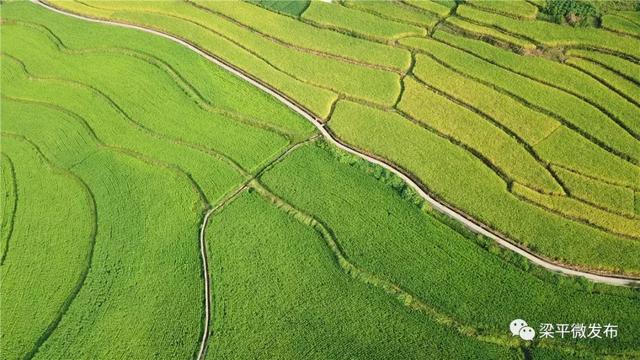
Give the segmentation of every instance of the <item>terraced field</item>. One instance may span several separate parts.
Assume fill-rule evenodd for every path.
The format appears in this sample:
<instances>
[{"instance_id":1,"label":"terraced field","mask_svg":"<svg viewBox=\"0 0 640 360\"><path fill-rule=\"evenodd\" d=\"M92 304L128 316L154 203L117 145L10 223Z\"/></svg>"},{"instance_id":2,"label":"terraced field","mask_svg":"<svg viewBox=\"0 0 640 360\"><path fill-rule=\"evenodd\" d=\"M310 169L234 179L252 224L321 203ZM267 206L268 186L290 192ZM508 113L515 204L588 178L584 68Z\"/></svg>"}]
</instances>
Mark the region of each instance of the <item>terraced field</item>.
<instances>
[{"instance_id":1,"label":"terraced field","mask_svg":"<svg viewBox=\"0 0 640 360\"><path fill-rule=\"evenodd\" d=\"M603 192L635 194L640 190L640 119L636 78L638 40L629 34L593 28L574 28L535 19L541 9L531 3L473 2L466 4L424 2L388 3L379 2L332 4L314 2L294 17L251 4L197 1L169 3L102 2L91 5L73 2L51 3L70 11L158 29L181 37L276 89L323 120L342 141L396 164L412 175L433 195L540 256L573 266L634 276L640 273L637 212L621 214L612 204L595 200L613 196ZM580 176L565 180L558 170ZM376 119L394 118L378 127ZM583 187L589 187L590 199L585 199Z\"/></svg>"},{"instance_id":2,"label":"terraced field","mask_svg":"<svg viewBox=\"0 0 640 360\"><path fill-rule=\"evenodd\" d=\"M640 357L640 292L634 287L616 287L552 273L547 269L557 264L619 284L640 275L640 120L637 13L620 11L604 16L600 28L563 26L542 19L540 2L423 1L381 2L196 2L54 1L49 5L72 13L151 29L193 45L191 49L156 34L73 18L34 3L2 3L1 220L0 352L5 359L111 359L380 358L587 359ZM519 317L531 323L608 323L620 326L616 339L544 338L527 341L511 335L508 324ZM514 244L544 269L464 226L487 228L492 236ZM275 98L201 55L207 54L274 93ZM461 223L452 214L471 219Z\"/></svg>"}]
</instances>

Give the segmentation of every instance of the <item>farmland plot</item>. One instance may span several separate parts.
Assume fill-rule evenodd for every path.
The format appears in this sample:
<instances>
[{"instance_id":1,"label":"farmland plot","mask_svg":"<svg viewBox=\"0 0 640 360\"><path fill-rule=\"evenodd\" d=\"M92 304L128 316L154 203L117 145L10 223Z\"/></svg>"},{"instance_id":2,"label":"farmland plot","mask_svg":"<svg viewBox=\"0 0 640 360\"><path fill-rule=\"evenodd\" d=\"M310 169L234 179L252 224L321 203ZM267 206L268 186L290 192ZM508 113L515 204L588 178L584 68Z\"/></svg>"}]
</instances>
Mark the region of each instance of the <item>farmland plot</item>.
<instances>
[{"instance_id":1,"label":"farmland plot","mask_svg":"<svg viewBox=\"0 0 640 360\"><path fill-rule=\"evenodd\" d=\"M629 241L577 222L569 222L564 218L539 207L522 201L510 194L503 179L470 152L395 113L382 111L346 101L339 101L329 126L344 140L364 150L389 159L429 185L429 191L460 206L473 215L486 221L494 221L493 225L534 247L536 251L553 253L564 259L581 258L583 262L597 263L599 267L615 269L624 261L617 249L624 247L626 251L639 252L637 242ZM545 146L535 149L543 156L555 156L560 164L570 166L574 160L587 169L598 169L607 161L619 161L619 179L632 179L639 169L631 165L625 167L624 162L608 153L593 162L591 156L573 157L568 153L553 154L553 149L559 149L558 144L575 140L572 133L558 130L543 142ZM630 257L624 267L637 267L636 260ZM578 142L576 148L589 151L588 145ZM559 243L567 244L560 248Z\"/></svg>"},{"instance_id":2,"label":"farmland plot","mask_svg":"<svg viewBox=\"0 0 640 360\"><path fill-rule=\"evenodd\" d=\"M312 128L268 97L218 69L191 52L172 43L132 31L111 29L65 18L24 2L3 5L2 124L3 237L10 226L14 227L2 244L2 352L8 358L111 358L115 357L160 358L191 357L198 344L203 312L201 271L197 243L198 226L209 201L217 201L293 142L309 137Z\"/></svg>"},{"instance_id":3,"label":"farmland plot","mask_svg":"<svg viewBox=\"0 0 640 360\"><path fill-rule=\"evenodd\" d=\"M261 178L269 189L301 211L315 215L317 220L330 229L346 258L365 272L398 285L435 310L442 317L472 327L480 335L494 335L499 338L502 326L517 314L533 319L592 316L597 317L620 318L619 323L633 324L638 322L637 315L632 315L638 295L631 290L621 297L613 294L589 294L571 286L558 286L546 280L542 281L531 273L477 246L434 218L428 211L406 201L412 194L398 179L352 158L343 156L340 163L333 158L342 156L323 146L308 145L297 150ZM513 297L508 293L519 286L532 296ZM636 337L626 338L626 347L633 352ZM621 350L621 343L617 343L605 351ZM384 190L388 186L396 186L396 194ZM363 167L374 176L367 176L360 171ZM345 210L352 215L347 219L343 218ZM510 341L508 336L501 341Z\"/></svg>"},{"instance_id":4,"label":"farmland plot","mask_svg":"<svg viewBox=\"0 0 640 360\"><path fill-rule=\"evenodd\" d=\"M210 340L209 358L246 358L261 357L291 359L301 358L320 359L350 357L410 358L460 354L515 359L517 351L503 347L481 343L436 323L431 319L407 308L381 291L376 291L341 272L323 239L314 228L296 220L254 192L244 193L213 217L208 229L208 240L211 251L212 277L217 280L213 287L215 309L213 334Z\"/></svg>"},{"instance_id":5,"label":"farmland plot","mask_svg":"<svg viewBox=\"0 0 640 360\"><path fill-rule=\"evenodd\" d=\"M616 289L552 275L468 232L424 204L404 183L387 172L346 155L325 144L296 146L314 135L314 127L264 93L222 71L197 54L157 36L73 20L27 3L2 4L2 266L2 351L12 358L195 358L203 331L204 293L198 239L204 212L221 203L205 225L213 300L207 358L459 358L567 358L638 357L638 289ZM127 2L54 2L55 6L91 16L136 24L178 36L239 69L313 113L340 140L402 169L437 198L542 257L582 269L640 275L639 209L640 189L639 107L636 101L637 36L593 28L572 28L535 19L536 7L529 2L457 4L451 1L309 3ZM526 343L508 335L504 325L519 317L534 323L550 321L608 321L625 326L615 341L544 340ZM46 246L52 249L33 256L33 249ZM24 282L41 283L45 285L26 288Z\"/></svg>"},{"instance_id":6,"label":"farmland plot","mask_svg":"<svg viewBox=\"0 0 640 360\"><path fill-rule=\"evenodd\" d=\"M3 175L3 180L10 179L16 183L16 192L11 194L12 201L3 202L5 209L3 213L2 296L3 331L1 337L4 358L21 358L37 349L47 329L58 321L70 299L69 294L81 285L83 273L88 267L96 231L95 212L92 195L82 181L77 177L51 163L30 140L18 135L3 135ZM16 201L15 214L10 214ZM7 121L6 113L3 113L3 121ZM38 286L25 286L25 284L38 284Z\"/></svg>"},{"instance_id":7,"label":"farmland plot","mask_svg":"<svg viewBox=\"0 0 640 360\"><path fill-rule=\"evenodd\" d=\"M403 167L444 200L546 257L576 265L611 271L638 272L637 259L626 257L638 246L602 229L561 215L556 211L504 193L504 185L492 184L504 209L488 210L487 201L470 194L469 187L448 188L455 183L449 180L436 184L433 175L426 176L425 167L426 152L447 153L452 145L471 155L470 160L490 169L489 178L506 180L507 186L513 178L544 193L562 194L585 205L611 210L611 206L568 193L554 169L558 166L602 182L625 186L632 191L638 190L639 133L638 110L633 96L637 91L633 80L637 45L634 37L595 28L572 28L533 18L539 9L530 3L476 3L457 5L453 2L352 3L328 4L313 2L301 13L290 16L255 5L196 1L194 5L164 3L102 2L95 8L72 2L53 2L56 6L95 16L137 23L177 35L228 61L279 90L329 123L333 132L343 140L363 139L352 144ZM410 155L387 142L385 152L374 145L376 137L357 135L333 109L344 109L344 99L386 111L369 112L364 106L352 114L361 119L364 113L374 116L399 109L402 117L382 127L388 132L404 131L402 122L419 121L426 129L411 137L419 144L434 135L447 140L439 145L416 149L420 155ZM517 145L499 150L468 133L464 137L460 125L447 128L439 127L416 103L434 91L454 103L444 102L447 115L461 112L460 106L479 114L490 133ZM554 60L554 47L564 49L569 57L574 51L597 57L599 77L572 64L562 64ZM613 241L631 252L617 252L608 260L595 250L602 241ZM593 232L590 245L576 251L574 230ZM518 224L505 218L505 207L527 209L518 214L526 219ZM550 56L524 56L520 54L537 55L542 45ZM440 24L434 28L425 18L440 18ZM478 190L495 180L477 180ZM460 173L473 173L469 162ZM568 156L584 150L589 157ZM432 173L446 171L449 166L432 169ZM423 88L410 87L416 78ZM594 198L605 199L607 194L596 194ZM532 230L538 226L555 231ZM405 55L413 54L411 63ZM571 139L563 144L558 139Z\"/></svg>"}]
</instances>

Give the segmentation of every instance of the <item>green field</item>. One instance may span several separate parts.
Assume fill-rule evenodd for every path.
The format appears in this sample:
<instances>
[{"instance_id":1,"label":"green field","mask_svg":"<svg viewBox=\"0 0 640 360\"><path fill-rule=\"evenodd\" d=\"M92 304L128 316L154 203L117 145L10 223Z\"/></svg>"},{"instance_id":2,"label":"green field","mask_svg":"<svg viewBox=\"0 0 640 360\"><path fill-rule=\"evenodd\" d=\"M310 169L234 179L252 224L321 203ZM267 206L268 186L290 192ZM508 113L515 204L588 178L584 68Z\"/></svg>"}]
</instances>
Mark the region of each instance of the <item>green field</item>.
<instances>
[{"instance_id":1,"label":"green field","mask_svg":"<svg viewBox=\"0 0 640 360\"><path fill-rule=\"evenodd\" d=\"M630 191L640 190L640 157L637 86L633 79L638 56L636 38L593 27L575 28L535 18L539 9L530 3L474 2L462 5L421 1L402 3L360 3L332 4L313 2L299 15L292 17L256 5L200 2L193 6L178 4L100 3L97 8L82 3L64 2L57 5L72 11L149 26L183 37L268 83L325 120L338 137L404 168L442 199L546 257L579 266L633 274L639 273L638 244L573 216L563 216L589 205L608 210L607 205L574 195L560 183L553 166L559 166L604 183L612 183ZM559 194L570 199L561 203L574 208L563 211L513 196L501 186L479 176L468 179L436 181L424 157L451 157L455 147L472 155L458 174L466 177L477 165L497 174L509 188L515 180L543 194ZM373 134L370 126L356 130L341 119L339 98L393 113L399 110L404 120L385 125L385 133ZM394 146L385 141L385 151L375 145L376 136L389 137L414 121L426 129L413 136L419 144L434 134L448 141L434 147L431 154L404 154L400 140ZM493 209L471 192L488 191L493 187L501 209ZM196 23L212 31L207 35L193 35L186 31ZM588 50L598 62L572 58L571 53ZM293 76L300 86L314 86L314 91L293 90L287 85ZM576 232L588 234L589 242L576 250ZM223 49L213 44L219 36L233 43ZM438 105L435 113L422 107L425 101ZM602 254L602 248L625 248L620 252ZM570 157L580 151L587 151L587 157ZM275 70L268 75L262 70L266 64ZM421 17L440 19L437 26ZM513 213L523 217L515 225ZM471 118L474 122L476 131L467 126ZM611 215L601 213L596 223ZM454 183L474 183L461 188ZM331 100L319 90L331 92ZM363 136L363 142L354 140L354 136ZM569 55L565 63L556 61ZM344 49L347 40L354 44ZM607 197L598 193L591 198ZM406 54L413 54L409 64Z\"/></svg>"},{"instance_id":2,"label":"green field","mask_svg":"<svg viewBox=\"0 0 640 360\"><path fill-rule=\"evenodd\" d=\"M275 98L188 48L159 35L71 18L30 2L12 1L1 3L0 210L0 359L563 359L640 358L640 288L602 284L554 273L466 228L464 223L438 211L394 173L335 147L307 120ZM562 267L608 275L640 277L640 12L619 5L594 2L596 15L573 27L576 14L552 22L546 1L249 1L126 1L51 1L52 6L77 14L141 26L177 37L232 66L309 112L339 142L401 170L435 199L545 261ZM616 339L540 338L528 341L510 333L509 322L523 318L539 333L539 324L618 324Z\"/></svg>"}]
</instances>

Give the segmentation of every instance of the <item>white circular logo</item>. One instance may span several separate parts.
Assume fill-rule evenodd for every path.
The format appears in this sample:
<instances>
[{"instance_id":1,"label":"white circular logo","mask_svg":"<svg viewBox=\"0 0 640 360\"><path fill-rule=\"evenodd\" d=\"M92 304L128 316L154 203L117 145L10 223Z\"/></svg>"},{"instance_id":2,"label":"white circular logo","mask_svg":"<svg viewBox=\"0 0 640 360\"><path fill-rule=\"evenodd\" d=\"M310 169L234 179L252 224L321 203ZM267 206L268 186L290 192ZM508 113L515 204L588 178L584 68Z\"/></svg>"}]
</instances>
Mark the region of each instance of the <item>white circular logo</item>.
<instances>
[{"instance_id":1,"label":"white circular logo","mask_svg":"<svg viewBox=\"0 0 640 360\"><path fill-rule=\"evenodd\" d=\"M521 319L515 319L510 323L509 328L513 336L518 336L522 339L528 341L532 341L535 337L535 330L531 327L528 326L527 322Z\"/></svg>"},{"instance_id":2,"label":"white circular logo","mask_svg":"<svg viewBox=\"0 0 640 360\"><path fill-rule=\"evenodd\" d=\"M535 337L535 330L532 328L527 326L520 328L519 334L520 338L524 340L529 341L533 340Z\"/></svg>"},{"instance_id":3,"label":"white circular logo","mask_svg":"<svg viewBox=\"0 0 640 360\"><path fill-rule=\"evenodd\" d=\"M510 323L509 327L512 334L512 336L519 336L519 331L520 333L521 328L528 326L528 325L525 320L519 319L515 319Z\"/></svg>"}]
</instances>

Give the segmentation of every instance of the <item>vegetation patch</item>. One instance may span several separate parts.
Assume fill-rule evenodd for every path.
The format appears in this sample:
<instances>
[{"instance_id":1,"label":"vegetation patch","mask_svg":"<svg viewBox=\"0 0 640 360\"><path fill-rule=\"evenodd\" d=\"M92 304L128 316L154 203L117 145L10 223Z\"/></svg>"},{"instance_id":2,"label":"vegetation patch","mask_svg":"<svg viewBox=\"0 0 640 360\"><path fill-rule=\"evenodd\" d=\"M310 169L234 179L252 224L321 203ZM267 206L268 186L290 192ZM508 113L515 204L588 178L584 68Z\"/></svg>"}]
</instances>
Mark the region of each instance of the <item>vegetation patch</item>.
<instances>
[{"instance_id":1,"label":"vegetation patch","mask_svg":"<svg viewBox=\"0 0 640 360\"><path fill-rule=\"evenodd\" d=\"M270 0L249 0L247 1L258 5L266 9L280 13L296 17L302 14L309 5L310 1L306 0L296 0L290 1L276 0L278 1Z\"/></svg>"}]
</instances>

